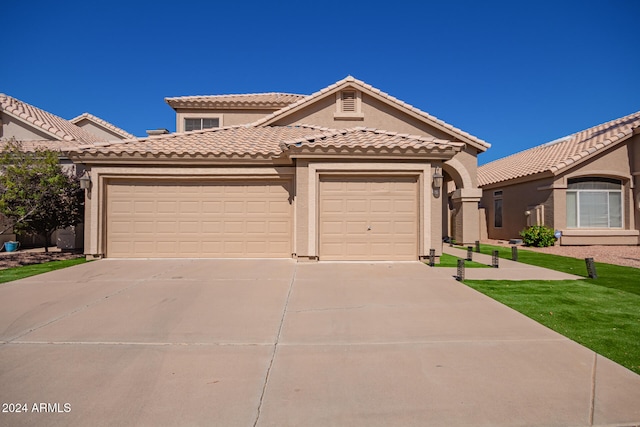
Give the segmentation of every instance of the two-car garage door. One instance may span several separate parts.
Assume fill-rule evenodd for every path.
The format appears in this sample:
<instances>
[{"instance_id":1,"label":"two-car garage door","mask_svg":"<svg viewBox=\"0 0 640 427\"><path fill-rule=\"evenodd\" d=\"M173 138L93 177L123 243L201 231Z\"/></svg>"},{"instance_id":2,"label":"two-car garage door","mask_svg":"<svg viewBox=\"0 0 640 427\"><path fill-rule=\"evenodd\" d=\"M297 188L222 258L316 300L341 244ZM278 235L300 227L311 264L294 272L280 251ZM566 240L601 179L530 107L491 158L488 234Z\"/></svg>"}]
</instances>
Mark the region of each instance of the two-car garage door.
<instances>
[{"instance_id":1,"label":"two-car garage door","mask_svg":"<svg viewBox=\"0 0 640 427\"><path fill-rule=\"evenodd\" d=\"M136 180L114 180L107 183L106 236L106 255L110 257L171 258L177 257L200 258L288 258L292 256L294 234L292 181L286 180L208 181L161 181L140 179ZM342 176L322 176L319 181L318 195L317 254L320 260L416 260L418 253L418 204L417 177L403 176L374 177Z\"/></svg>"},{"instance_id":2,"label":"two-car garage door","mask_svg":"<svg viewBox=\"0 0 640 427\"><path fill-rule=\"evenodd\" d=\"M289 258L292 252L292 223L291 182L282 180L232 182L226 181L188 182L126 181L110 182L107 187L107 204L106 237L107 257L152 257L156 258L181 257L197 258L220 257L246 257Z\"/></svg>"}]
</instances>

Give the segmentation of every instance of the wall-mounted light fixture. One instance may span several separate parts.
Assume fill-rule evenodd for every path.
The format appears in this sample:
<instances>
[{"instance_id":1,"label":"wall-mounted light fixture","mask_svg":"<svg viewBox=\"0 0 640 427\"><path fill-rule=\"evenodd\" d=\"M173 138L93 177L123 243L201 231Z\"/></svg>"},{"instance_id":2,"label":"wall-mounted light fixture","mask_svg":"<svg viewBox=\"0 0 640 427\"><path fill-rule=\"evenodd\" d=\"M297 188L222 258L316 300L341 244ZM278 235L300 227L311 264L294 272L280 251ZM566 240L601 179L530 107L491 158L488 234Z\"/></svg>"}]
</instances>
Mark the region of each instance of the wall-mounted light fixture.
<instances>
[{"instance_id":1,"label":"wall-mounted light fixture","mask_svg":"<svg viewBox=\"0 0 640 427\"><path fill-rule=\"evenodd\" d=\"M443 176L441 172L441 168L437 167L436 166L434 173L432 177L433 179L432 184L433 192L432 190L434 198L439 198L444 176Z\"/></svg>"},{"instance_id":2,"label":"wall-mounted light fixture","mask_svg":"<svg viewBox=\"0 0 640 427\"><path fill-rule=\"evenodd\" d=\"M85 170L83 174L79 179L81 189L90 190L91 186L91 180L89 172Z\"/></svg>"}]
</instances>

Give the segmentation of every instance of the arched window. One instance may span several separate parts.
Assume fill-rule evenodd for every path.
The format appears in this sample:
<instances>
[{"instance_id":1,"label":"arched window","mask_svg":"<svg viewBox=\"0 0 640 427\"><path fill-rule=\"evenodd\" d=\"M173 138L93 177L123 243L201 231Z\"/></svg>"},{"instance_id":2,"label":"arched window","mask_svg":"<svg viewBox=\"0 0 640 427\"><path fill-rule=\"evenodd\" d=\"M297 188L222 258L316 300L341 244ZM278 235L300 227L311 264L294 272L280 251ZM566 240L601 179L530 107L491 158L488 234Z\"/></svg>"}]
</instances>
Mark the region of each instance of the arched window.
<instances>
[{"instance_id":1,"label":"arched window","mask_svg":"<svg viewBox=\"0 0 640 427\"><path fill-rule=\"evenodd\" d=\"M583 178L569 179L566 196L567 204L567 226L571 228L621 228L623 223L622 214L622 184L620 180L606 178L587 177Z\"/></svg>"}]
</instances>

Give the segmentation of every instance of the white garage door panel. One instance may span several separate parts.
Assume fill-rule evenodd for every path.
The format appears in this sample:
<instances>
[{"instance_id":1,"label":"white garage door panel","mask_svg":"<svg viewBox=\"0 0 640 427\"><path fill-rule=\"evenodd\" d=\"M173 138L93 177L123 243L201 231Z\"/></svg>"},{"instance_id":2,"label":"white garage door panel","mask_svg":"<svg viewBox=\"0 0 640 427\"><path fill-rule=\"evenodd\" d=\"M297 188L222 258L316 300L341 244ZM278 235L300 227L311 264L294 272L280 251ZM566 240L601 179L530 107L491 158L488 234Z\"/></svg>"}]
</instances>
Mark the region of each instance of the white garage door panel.
<instances>
[{"instance_id":1,"label":"white garage door panel","mask_svg":"<svg viewBox=\"0 0 640 427\"><path fill-rule=\"evenodd\" d=\"M418 194L417 177L320 177L320 260L417 260L418 236Z\"/></svg>"},{"instance_id":2,"label":"white garage door panel","mask_svg":"<svg viewBox=\"0 0 640 427\"><path fill-rule=\"evenodd\" d=\"M107 186L107 256L112 257L291 257L292 208L290 202L290 182L284 181L244 182L155 183L147 181L114 181Z\"/></svg>"}]
</instances>

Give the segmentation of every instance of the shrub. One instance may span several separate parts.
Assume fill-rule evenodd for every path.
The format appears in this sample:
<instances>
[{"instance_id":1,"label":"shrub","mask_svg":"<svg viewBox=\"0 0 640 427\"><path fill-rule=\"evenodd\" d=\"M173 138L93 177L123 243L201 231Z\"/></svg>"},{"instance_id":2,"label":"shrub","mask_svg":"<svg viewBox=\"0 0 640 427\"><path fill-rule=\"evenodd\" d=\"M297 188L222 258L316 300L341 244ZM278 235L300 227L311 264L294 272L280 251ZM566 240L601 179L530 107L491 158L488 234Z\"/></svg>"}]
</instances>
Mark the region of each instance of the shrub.
<instances>
[{"instance_id":1,"label":"shrub","mask_svg":"<svg viewBox=\"0 0 640 427\"><path fill-rule=\"evenodd\" d=\"M554 230L550 228L543 226L532 226L520 232L520 236L523 238L523 242L526 246L541 247L546 247L554 245L556 238L555 240Z\"/></svg>"}]
</instances>

